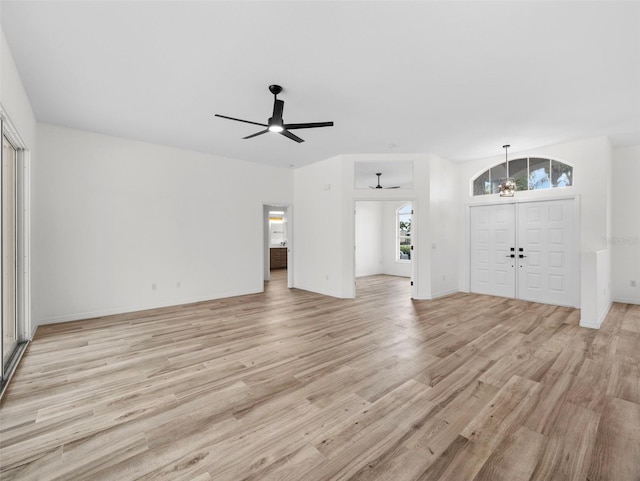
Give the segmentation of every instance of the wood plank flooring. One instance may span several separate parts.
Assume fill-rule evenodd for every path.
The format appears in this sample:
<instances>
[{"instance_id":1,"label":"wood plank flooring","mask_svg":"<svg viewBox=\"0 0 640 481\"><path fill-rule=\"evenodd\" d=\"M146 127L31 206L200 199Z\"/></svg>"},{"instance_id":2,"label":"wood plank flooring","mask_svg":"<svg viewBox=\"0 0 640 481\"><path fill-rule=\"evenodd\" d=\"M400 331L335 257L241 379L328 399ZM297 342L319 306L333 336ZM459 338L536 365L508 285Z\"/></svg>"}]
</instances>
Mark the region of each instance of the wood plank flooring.
<instances>
[{"instance_id":1,"label":"wood plank flooring","mask_svg":"<svg viewBox=\"0 0 640 481\"><path fill-rule=\"evenodd\" d=\"M640 306L615 304L600 332L578 327L579 310L479 295L457 294L433 301L411 301L407 279L379 275L358 279L358 299L342 300L286 288L285 272L274 272L265 293L63 324L40 327L0 406L0 480L246 480L539 481L543 480L640 481Z\"/></svg>"}]
</instances>

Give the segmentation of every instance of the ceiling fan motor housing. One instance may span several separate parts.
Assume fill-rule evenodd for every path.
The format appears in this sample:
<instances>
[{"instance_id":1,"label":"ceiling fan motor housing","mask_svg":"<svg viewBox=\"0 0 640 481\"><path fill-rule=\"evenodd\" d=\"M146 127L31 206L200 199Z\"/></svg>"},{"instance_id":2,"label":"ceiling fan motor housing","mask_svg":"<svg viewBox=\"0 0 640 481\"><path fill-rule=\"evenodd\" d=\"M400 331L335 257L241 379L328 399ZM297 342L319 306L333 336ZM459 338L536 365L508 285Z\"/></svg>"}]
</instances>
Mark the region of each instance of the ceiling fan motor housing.
<instances>
[{"instance_id":1,"label":"ceiling fan motor housing","mask_svg":"<svg viewBox=\"0 0 640 481\"><path fill-rule=\"evenodd\" d=\"M281 86L274 84L273 84L269 86L269 89L272 94L277 95L282 92L283 88Z\"/></svg>"}]
</instances>

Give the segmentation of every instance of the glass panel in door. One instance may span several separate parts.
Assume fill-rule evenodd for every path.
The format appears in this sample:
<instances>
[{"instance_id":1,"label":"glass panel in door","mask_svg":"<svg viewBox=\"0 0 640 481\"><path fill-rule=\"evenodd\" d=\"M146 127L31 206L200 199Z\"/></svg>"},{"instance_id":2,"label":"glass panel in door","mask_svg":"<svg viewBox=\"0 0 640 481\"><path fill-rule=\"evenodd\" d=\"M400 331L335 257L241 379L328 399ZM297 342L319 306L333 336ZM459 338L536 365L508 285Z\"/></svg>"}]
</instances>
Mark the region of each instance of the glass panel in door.
<instances>
[{"instance_id":1,"label":"glass panel in door","mask_svg":"<svg viewBox=\"0 0 640 481\"><path fill-rule=\"evenodd\" d=\"M2 308L2 372L3 378L8 361L13 354L17 344L16 307L16 243L16 163L17 157L16 150L7 139L3 136L1 175L2 179L1 185L2 189L1 199L2 203L2 240L1 244L2 258L2 294L1 298Z\"/></svg>"}]
</instances>

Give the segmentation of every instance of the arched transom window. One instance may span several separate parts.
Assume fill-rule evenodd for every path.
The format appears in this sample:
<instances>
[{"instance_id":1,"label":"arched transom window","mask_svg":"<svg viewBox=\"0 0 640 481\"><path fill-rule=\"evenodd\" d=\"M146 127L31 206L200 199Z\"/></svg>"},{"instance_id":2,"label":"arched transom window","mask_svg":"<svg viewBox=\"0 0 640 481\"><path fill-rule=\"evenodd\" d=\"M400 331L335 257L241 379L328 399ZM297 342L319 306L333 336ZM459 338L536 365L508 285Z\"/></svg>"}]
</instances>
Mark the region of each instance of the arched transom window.
<instances>
[{"instance_id":1,"label":"arched transom window","mask_svg":"<svg viewBox=\"0 0 640 481\"><path fill-rule=\"evenodd\" d=\"M509 160L509 176L516 181L516 191L547 189L573 186L573 167L557 160L547 158L527 157ZM473 196L499 193L499 187L500 179L507 177L507 170L504 162L488 169L473 179Z\"/></svg>"}]
</instances>

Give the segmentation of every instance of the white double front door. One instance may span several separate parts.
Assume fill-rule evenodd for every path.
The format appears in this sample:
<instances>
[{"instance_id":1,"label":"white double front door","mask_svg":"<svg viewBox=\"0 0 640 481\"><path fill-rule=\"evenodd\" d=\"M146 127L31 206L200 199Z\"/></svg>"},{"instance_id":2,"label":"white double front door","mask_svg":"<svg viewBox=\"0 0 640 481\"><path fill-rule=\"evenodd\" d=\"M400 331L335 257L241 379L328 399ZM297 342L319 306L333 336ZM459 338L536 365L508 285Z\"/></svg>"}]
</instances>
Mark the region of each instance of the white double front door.
<instances>
[{"instance_id":1,"label":"white double front door","mask_svg":"<svg viewBox=\"0 0 640 481\"><path fill-rule=\"evenodd\" d=\"M535 302L576 307L578 302L577 243L575 237L574 199L479 206L470 207L470 265L470 288L471 292L514 298Z\"/></svg>"}]
</instances>

